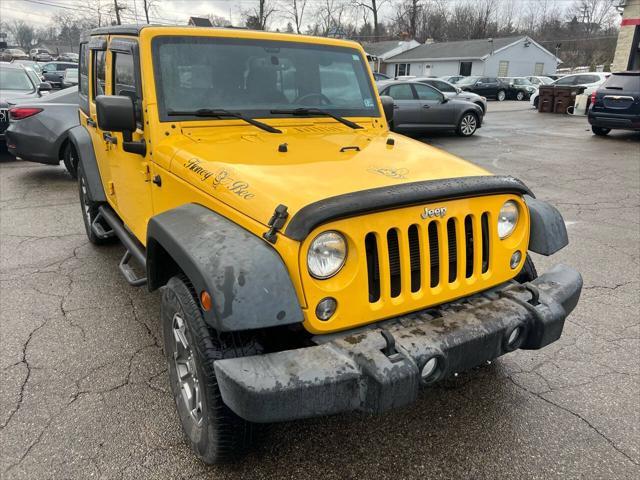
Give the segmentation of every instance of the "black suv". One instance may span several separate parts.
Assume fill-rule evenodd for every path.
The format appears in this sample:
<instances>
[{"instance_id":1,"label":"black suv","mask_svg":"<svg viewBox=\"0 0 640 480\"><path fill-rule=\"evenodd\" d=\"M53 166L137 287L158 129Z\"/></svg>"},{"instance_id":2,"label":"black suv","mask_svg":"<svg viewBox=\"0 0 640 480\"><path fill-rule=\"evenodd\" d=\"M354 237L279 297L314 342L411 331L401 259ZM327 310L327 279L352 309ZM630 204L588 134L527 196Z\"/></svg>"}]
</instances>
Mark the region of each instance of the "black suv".
<instances>
[{"instance_id":1,"label":"black suv","mask_svg":"<svg viewBox=\"0 0 640 480\"><path fill-rule=\"evenodd\" d=\"M501 102L507 98L508 85L504 83L497 77L490 77L471 76L460 79L455 85L465 91L469 91L488 98L494 98Z\"/></svg>"},{"instance_id":2,"label":"black suv","mask_svg":"<svg viewBox=\"0 0 640 480\"><path fill-rule=\"evenodd\" d=\"M613 129L620 129L640 131L640 71L630 71L614 73L591 95L591 105L588 112L588 120L591 125L594 134L602 136L606 135Z\"/></svg>"}]
</instances>

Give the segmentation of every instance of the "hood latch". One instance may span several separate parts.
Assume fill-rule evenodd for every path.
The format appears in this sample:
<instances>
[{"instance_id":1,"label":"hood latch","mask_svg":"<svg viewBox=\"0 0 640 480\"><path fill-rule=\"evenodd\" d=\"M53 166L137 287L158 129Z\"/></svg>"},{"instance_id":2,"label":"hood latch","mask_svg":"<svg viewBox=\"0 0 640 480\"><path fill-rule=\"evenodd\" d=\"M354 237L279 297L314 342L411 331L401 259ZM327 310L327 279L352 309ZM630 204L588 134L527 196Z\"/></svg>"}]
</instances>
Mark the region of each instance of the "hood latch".
<instances>
[{"instance_id":1,"label":"hood latch","mask_svg":"<svg viewBox=\"0 0 640 480\"><path fill-rule=\"evenodd\" d=\"M263 238L269 242L275 244L277 240L277 231L284 226L285 222L289 215L287 210L289 208L285 205L281 204L276 207L272 216L268 223L270 229L263 234Z\"/></svg>"}]
</instances>

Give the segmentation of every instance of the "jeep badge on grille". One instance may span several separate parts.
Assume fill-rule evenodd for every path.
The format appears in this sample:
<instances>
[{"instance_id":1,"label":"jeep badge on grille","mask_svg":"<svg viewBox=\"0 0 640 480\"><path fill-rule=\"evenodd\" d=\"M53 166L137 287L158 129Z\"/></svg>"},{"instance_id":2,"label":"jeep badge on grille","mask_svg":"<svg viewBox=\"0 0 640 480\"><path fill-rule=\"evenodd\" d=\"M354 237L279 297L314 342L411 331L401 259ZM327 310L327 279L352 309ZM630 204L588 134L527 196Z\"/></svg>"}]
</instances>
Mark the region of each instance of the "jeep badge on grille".
<instances>
[{"instance_id":1,"label":"jeep badge on grille","mask_svg":"<svg viewBox=\"0 0 640 480\"><path fill-rule=\"evenodd\" d=\"M426 208L425 206L424 211L421 215L421 218L424 219L436 217L444 218L446 214L447 208L443 207L432 209Z\"/></svg>"}]
</instances>

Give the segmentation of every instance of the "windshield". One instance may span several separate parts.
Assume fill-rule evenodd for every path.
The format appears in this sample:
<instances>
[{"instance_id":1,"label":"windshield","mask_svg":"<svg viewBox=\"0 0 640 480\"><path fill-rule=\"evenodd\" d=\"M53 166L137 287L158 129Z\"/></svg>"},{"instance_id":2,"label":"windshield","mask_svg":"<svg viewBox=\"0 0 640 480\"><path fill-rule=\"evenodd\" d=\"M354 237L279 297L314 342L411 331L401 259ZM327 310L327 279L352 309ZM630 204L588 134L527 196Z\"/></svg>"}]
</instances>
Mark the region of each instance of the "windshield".
<instances>
[{"instance_id":1,"label":"windshield","mask_svg":"<svg viewBox=\"0 0 640 480\"><path fill-rule=\"evenodd\" d=\"M21 69L0 69L0 89L4 90L21 91L34 91L34 86L30 80L25 70Z\"/></svg>"},{"instance_id":2,"label":"windshield","mask_svg":"<svg viewBox=\"0 0 640 480\"><path fill-rule=\"evenodd\" d=\"M291 42L203 37L158 37L153 42L156 89L162 120L168 120L167 113L171 111L193 111L199 109L223 109L242 113L252 117L273 117L272 109L320 108L340 116L378 116L378 108L363 58L356 49Z\"/></svg>"},{"instance_id":3,"label":"windshield","mask_svg":"<svg viewBox=\"0 0 640 480\"><path fill-rule=\"evenodd\" d=\"M457 82L456 85L471 85L475 83L478 79L480 77L464 77Z\"/></svg>"}]
</instances>

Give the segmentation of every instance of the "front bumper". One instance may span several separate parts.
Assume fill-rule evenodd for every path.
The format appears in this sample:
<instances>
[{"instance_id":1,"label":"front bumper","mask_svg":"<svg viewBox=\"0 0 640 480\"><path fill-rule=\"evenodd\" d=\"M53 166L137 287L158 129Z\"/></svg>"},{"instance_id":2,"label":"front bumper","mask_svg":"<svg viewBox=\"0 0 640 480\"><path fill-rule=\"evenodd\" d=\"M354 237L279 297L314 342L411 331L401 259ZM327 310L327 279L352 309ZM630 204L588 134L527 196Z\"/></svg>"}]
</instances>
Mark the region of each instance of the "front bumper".
<instances>
[{"instance_id":1,"label":"front bumper","mask_svg":"<svg viewBox=\"0 0 640 480\"><path fill-rule=\"evenodd\" d=\"M223 401L239 416L254 422L276 422L325 415L354 410L377 413L411 403L416 399L420 388L447 376L476 366L516 349L539 349L559 339L567 316L577 304L582 287L582 279L579 272L560 264L530 283L524 284L510 282L492 290L435 309L418 312L353 331L324 336L316 346L255 356L218 360L214 365ZM425 380L421 376L422 367L434 357L438 360L435 372ZM514 343L507 343L511 333L519 327L520 334Z\"/></svg>"}]
</instances>

